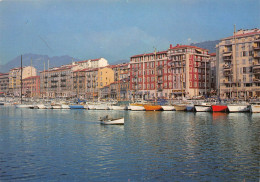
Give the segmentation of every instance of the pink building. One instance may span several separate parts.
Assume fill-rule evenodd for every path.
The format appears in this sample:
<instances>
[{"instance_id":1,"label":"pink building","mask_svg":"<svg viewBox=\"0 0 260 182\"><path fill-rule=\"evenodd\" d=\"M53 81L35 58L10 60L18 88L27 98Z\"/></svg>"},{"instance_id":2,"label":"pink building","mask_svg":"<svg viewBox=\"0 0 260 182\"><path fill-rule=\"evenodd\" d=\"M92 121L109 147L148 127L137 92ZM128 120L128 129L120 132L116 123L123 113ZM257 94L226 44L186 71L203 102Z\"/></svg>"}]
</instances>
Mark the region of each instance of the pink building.
<instances>
[{"instance_id":1,"label":"pink building","mask_svg":"<svg viewBox=\"0 0 260 182\"><path fill-rule=\"evenodd\" d=\"M25 97L39 97L40 95L40 76L33 76L31 77L30 77L23 79L23 95L25 95Z\"/></svg>"}]
</instances>

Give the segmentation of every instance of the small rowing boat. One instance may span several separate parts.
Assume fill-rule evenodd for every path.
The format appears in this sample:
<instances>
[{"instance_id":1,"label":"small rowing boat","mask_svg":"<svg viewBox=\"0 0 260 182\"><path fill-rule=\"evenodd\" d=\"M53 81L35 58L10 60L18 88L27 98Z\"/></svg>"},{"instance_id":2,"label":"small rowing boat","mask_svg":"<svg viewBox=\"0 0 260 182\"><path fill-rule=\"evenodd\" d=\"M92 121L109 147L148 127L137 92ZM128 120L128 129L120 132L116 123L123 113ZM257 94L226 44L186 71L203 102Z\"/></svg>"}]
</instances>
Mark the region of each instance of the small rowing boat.
<instances>
[{"instance_id":1,"label":"small rowing boat","mask_svg":"<svg viewBox=\"0 0 260 182\"><path fill-rule=\"evenodd\" d=\"M109 118L108 115L102 118L101 116L100 120L100 124L107 125L124 125L124 117L122 118L118 118L112 119L114 118Z\"/></svg>"}]
</instances>

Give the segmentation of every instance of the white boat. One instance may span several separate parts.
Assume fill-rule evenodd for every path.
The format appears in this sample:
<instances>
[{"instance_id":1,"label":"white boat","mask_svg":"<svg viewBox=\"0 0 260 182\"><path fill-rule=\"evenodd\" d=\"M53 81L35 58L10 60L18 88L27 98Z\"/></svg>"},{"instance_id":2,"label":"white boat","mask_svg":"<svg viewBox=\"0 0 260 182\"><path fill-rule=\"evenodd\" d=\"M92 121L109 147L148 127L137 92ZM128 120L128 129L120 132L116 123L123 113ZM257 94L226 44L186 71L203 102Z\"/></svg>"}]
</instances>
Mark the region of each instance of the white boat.
<instances>
[{"instance_id":1,"label":"white boat","mask_svg":"<svg viewBox=\"0 0 260 182\"><path fill-rule=\"evenodd\" d=\"M60 104L54 104L53 106L52 104L52 109L61 109L62 108Z\"/></svg>"},{"instance_id":2,"label":"white boat","mask_svg":"<svg viewBox=\"0 0 260 182\"><path fill-rule=\"evenodd\" d=\"M207 112L211 111L211 105L206 103L203 103L199 105L195 105L195 108L196 112Z\"/></svg>"},{"instance_id":3,"label":"white boat","mask_svg":"<svg viewBox=\"0 0 260 182\"><path fill-rule=\"evenodd\" d=\"M16 104L15 107L18 108L29 108L33 106L34 105L21 104Z\"/></svg>"},{"instance_id":4,"label":"white boat","mask_svg":"<svg viewBox=\"0 0 260 182\"><path fill-rule=\"evenodd\" d=\"M145 111L145 110L144 106L143 106L139 104L131 104L128 106L128 110L129 109L133 111Z\"/></svg>"},{"instance_id":5,"label":"white boat","mask_svg":"<svg viewBox=\"0 0 260 182\"><path fill-rule=\"evenodd\" d=\"M108 118L108 116L104 116L106 117L100 118L100 124L107 125L124 125L124 117L122 118L118 118L112 119L114 118Z\"/></svg>"},{"instance_id":6,"label":"white boat","mask_svg":"<svg viewBox=\"0 0 260 182\"><path fill-rule=\"evenodd\" d=\"M100 103L96 105L95 108L97 110L109 110L109 107L107 103Z\"/></svg>"},{"instance_id":7,"label":"white boat","mask_svg":"<svg viewBox=\"0 0 260 182\"><path fill-rule=\"evenodd\" d=\"M162 107L164 111L171 111L175 110L174 106L170 105L163 105L165 106L160 106Z\"/></svg>"},{"instance_id":8,"label":"white boat","mask_svg":"<svg viewBox=\"0 0 260 182\"><path fill-rule=\"evenodd\" d=\"M256 102L258 103L251 103L250 111L253 113L260 113L260 102Z\"/></svg>"},{"instance_id":9,"label":"white boat","mask_svg":"<svg viewBox=\"0 0 260 182\"><path fill-rule=\"evenodd\" d=\"M96 108L96 104L92 103L91 104L87 104L88 109L91 110L95 110Z\"/></svg>"},{"instance_id":10,"label":"white boat","mask_svg":"<svg viewBox=\"0 0 260 182\"><path fill-rule=\"evenodd\" d=\"M40 109L46 109L46 106L43 104L37 104L35 107L35 108Z\"/></svg>"},{"instance_id":11,"label":"white boat","mask_svg":"<svg viewBox=\"0 0 260 182\"><path fill-rule=\"evenodd\" d=\"M248 112L250 108L249 109L249 105L241 104L231 104L227 105L229 112Z\"/></svg>"},{"instance_id":12,"label":"white boat","mask_svg":"<svg viewBox=\"0 0 260 182\"><path fill-rule=\"evenodd\" d=\"M70 109L69 105L67 104L61 104L61 109Z\"/></svg>"},{"instance_id":13,"label":"white boat","mask_svg":"<svg viewBox=\"0 0 260 182\"><path fill-rule=\"evenodd\" d=\"M109 109L114 110L126 110L126 106L121 106L113 105L109 107L111 108Z\"/></svg>"}]
</instances>

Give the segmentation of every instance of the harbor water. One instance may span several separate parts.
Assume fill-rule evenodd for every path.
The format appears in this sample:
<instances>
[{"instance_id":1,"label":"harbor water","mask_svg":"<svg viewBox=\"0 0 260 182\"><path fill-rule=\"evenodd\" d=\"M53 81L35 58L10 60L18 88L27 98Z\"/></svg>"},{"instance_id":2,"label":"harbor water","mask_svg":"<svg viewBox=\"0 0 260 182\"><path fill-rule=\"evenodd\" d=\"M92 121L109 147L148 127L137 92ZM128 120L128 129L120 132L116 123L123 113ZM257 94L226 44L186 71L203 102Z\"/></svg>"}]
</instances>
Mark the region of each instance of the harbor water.
<instances>
[{"instance_id":1,"label":"harbor water","mask_svg":"<svg viewBox=\"0 0 260 182\"><path fill-rule=\"evenodd\" d=\"M50 110L22 109L0 106L0 181L121 181L223 181L259 181L260 169L260 114L240 113L195 113L172 111L153 112L141 111L109 111L87 110ZM98 119L106 115L113 117L125 116L125 126L106 126L100 125Z\"/></svg>"}]
</instances>

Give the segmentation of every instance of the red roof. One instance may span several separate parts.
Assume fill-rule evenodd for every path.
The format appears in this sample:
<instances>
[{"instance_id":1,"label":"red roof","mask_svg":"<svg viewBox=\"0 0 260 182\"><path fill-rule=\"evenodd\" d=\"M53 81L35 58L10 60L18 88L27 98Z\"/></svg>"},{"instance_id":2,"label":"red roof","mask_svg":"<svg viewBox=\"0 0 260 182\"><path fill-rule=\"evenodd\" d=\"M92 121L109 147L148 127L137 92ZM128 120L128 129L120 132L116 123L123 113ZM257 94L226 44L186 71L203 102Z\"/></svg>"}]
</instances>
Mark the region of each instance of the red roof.
<instances>
[{"instance_id":1,"label":"red roof","mask_svg":"<svg viewBox=\"0 0 260 182\"><path fill-rule=\"evenodd\" d=\"M136 57L140 57L150 55L155 55L154 51L153 53L142 54L131 56L131 58ZM159 51L161 52L156 52L157 56L159 54L164 54L168 52L166 51Z\"/></svg>"},{"instance_id":2,"label":"red roof","mask_svg":"<svg viewBox=\"0 0 260 182\"><path fill-rule=\"evenodd\" d=\"M173 48L171 44L169 49L179 49L188 48L201 49L207 51L209 50L202 48L194 46L186 45L180 45L178 44L174 47Z\"/></svg>"},{"instance_id":3,"label":"red roof","mask_svg":"<svg viewBox=\"0 0 260 182\"><path fill-rule=\"evenodd\" d=\"M236 37L240 37L252 35L256 34L260 34L260 30L259 29L254 32L246 33L239 34L234 36L235 35L222 39L222 40L226 39L230 39Z\"/></svg>"},{"instance_id":4,"label":"red roof","mask_svg":"<svg viewBox=\"0 0 260 182\"><path fill-rule=\"evenodd\" d=\"M210 56L216 56L216 53L211 53Z\"/></svg>"}]
</instances>

